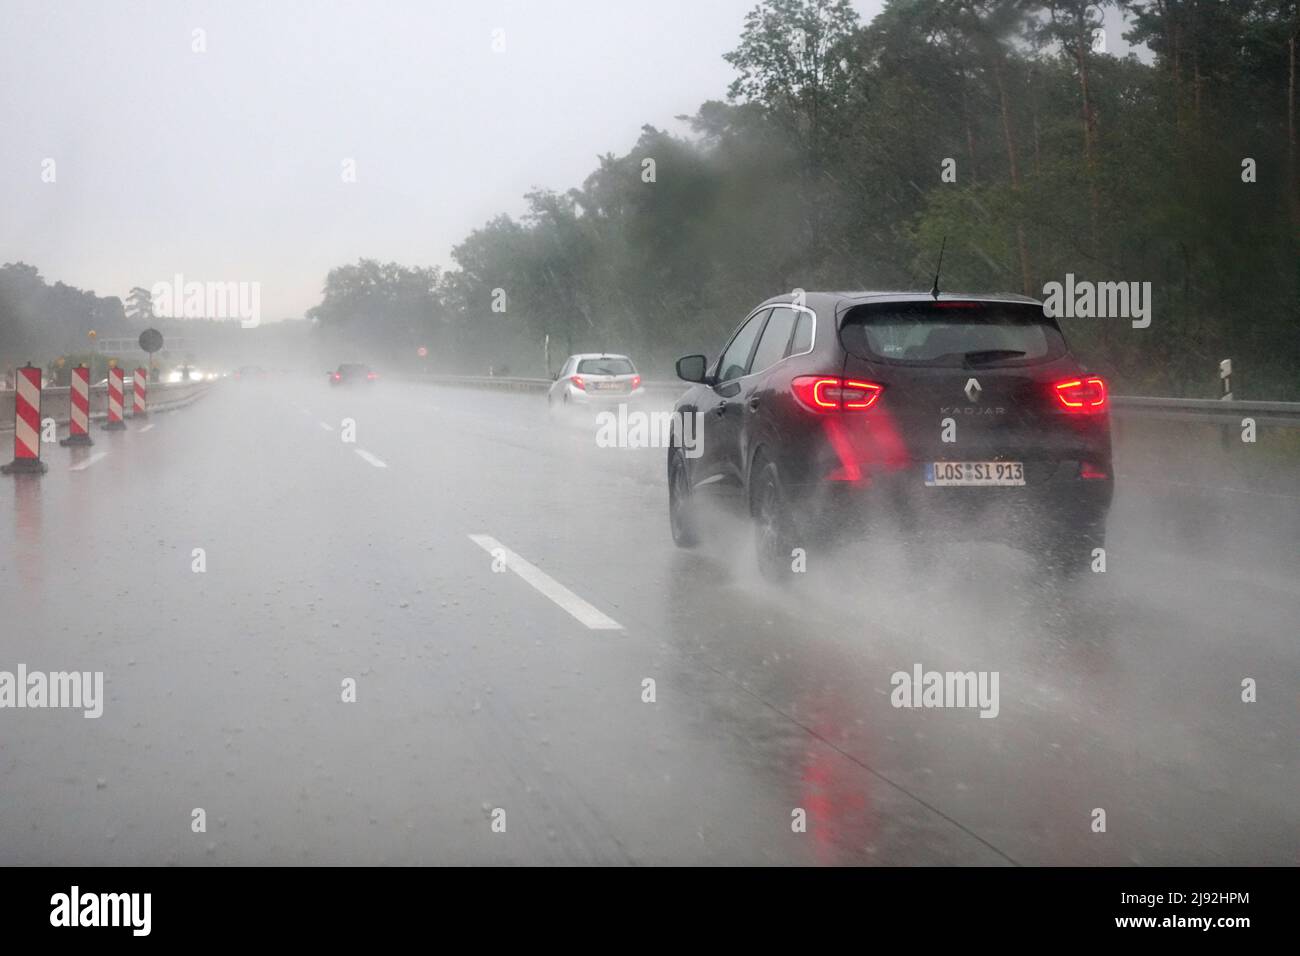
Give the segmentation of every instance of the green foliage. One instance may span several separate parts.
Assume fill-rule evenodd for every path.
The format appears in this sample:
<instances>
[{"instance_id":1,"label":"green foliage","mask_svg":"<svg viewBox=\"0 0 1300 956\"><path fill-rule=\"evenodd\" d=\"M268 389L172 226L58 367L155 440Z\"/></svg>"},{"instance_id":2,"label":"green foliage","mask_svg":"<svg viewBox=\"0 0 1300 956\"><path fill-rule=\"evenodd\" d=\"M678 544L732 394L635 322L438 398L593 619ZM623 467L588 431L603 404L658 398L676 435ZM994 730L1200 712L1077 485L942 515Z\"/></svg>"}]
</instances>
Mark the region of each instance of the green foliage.
<instances>
[{"instance_id":1,"label":"green foliage","mask_svg":"<svg viewBox=\"0 0 1300 956\"><path fill-rule=\"evenodd\" d=\"M665 372L676 353L710 349L757 300L795 288L927 288L939 244L947 238L943 286L953 291L1035 291L1071 272L1078 280L1151 282L1155 309L1151 329L1137 330L1121 319L1066 321L1077 350L1125 389L1212 395L1217 359L1232 356L1247 394L1300 398L1296 175L1288 130L1290 47L1300 21L1296 0L1126 0L1132 41L1149 44L1155 62L1114 58L1093 45L1108 0L893 0L866 26L844 0L765 0L745 20L737 48L725 57L738 71L727 102L707 101L689 121L689 138L647 127L627 155L605 154L579 189L531 192L521 221L499 216L469 236L453 252L457 268L420 285L419 294L400 306L368 285L401 268L364 263L333 272L317 317L323 327L360 326L376 336L385 328L378 303L399 326L421 309L457 368L509 364L518 373L542 372L541 339L550 336L552 353L608 349L631 351L651 371ZM1255 159L1259 182L1242 182L1242 162ZM940 178L945 161L956 166L956 182Z\"/></svg>"},{"instance_id":2,"label":"green foliage","mask_svg":"<svg viewBox=\"0 0 1300 956\"><path fill-rule=\"evenodd\" d=\"M435 349L444 349L448 336L438 289L442 274L438 268L408 268L395 263L381 264L373 259L362 259L357 264L338 267L329 271L323 291L322 302L306 312L323 344L335 348L346 348L358 357L411 356L420 345Z\"/></svg>"},{"instance_id":3,"label":"green foliage","mask_svg":"<svg viewBox=\"0 0 1300 956\"><path fill-rule=\"evenodd\" d=\"M121 300L115 297L103 298L60 282L48 285L35 267L19 262L0 266L0 366L7 368L24 364L29 359L40 365L41 357L84 348L88 341L87 333L93 329L101 336L129 334L129 328Z\"/></svg>"}]
</instances>

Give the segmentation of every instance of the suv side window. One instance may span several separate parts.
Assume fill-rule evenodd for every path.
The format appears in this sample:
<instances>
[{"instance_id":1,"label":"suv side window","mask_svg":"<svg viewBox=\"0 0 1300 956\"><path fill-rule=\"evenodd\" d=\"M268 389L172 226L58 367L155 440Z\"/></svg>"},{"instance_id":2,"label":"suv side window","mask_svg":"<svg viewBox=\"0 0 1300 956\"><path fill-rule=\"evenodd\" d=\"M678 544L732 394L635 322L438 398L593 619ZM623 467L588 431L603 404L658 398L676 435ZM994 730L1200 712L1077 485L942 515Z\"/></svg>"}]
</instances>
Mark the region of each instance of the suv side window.
<instances>
[{"instance_id":1,"label":"suv side window","mask_svg":"<svg viewBox=\"0 0 1300 956\"><path fill-rule=\"evenodd\" d=\"M747 374L751 355L756 340L763 326L764 321L771 310L767 308L757 313L738 331L719 361L717 381L720 383L735 380Z\"/></svg>"},{"instance_id":2,"label":"suv side window","mask_svg":"<svg viewBox=\"0 0 1300 956\"><path fill-rule=\"evenodd\" d=\"M763 332L751 366L752 373L758 373L769 368L787 355L787 349L795 323L796 314L792 309L778 306L774 310Z\"/></svg>"}]
</instances>

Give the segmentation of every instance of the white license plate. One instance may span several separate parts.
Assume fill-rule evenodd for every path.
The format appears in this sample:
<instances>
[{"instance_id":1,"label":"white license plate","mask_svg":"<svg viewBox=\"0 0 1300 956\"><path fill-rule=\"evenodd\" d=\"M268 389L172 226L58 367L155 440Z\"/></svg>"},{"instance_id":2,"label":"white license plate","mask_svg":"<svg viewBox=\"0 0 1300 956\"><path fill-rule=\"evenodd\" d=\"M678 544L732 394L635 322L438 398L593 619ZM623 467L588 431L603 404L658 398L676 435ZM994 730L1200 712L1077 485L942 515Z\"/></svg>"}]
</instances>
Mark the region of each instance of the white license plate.
<instances>
[{"instance_id":1,"label":"white license plate","mask_svg":"<svg viewBox=\"0 0 1300 956\"><path fill-rule=\"evenodd\" d=\"M1025 485L1023 463L1006 461L994 462L948 462L925 463L925 485L930 486L1021 486Z\"/></svg>"},{"instance_id":2,"label":"white license plate","mask_svg":"<svg viewBox=\"0 0 1300 956\"><path fill-rule=\"evenodd\" d=\"M607 391L620 390L622 387L620 383L594 383L594 388L597 390Z\"/></svg>"}]
</instances>

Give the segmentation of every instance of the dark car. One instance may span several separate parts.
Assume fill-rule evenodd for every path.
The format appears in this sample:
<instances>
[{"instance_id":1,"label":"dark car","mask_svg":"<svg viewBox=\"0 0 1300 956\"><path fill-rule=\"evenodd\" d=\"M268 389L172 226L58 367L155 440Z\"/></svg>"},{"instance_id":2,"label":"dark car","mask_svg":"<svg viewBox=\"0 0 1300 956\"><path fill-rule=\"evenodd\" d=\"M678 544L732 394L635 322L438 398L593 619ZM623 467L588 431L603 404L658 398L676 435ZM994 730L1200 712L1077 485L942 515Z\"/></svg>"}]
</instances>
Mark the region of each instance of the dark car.
<instances>
[{"instance_id":1,"label":"dark car","mask_svg":"<svg viewBox=\"0 0 1300 956\"><path fill-rule=\"evenodd\" d=\"M342 363L335 371L328 373L331 386L354 384L363 384L374 383L378 378L378 374L365 365L357 363Z\"/></svg>"},{"instance_id":2,"label":"dark car","mask_svg":"<svg viewBox=\"0 0 1300 956\"><path fill-rule=\"evenodd\" d=\"M692 546L698 537L698 501L705 493L735 499L755 521L760 569L771 578L790 572L793 550L837 532L864 533L878 524L910 541L933 537L999 537L1042 556L1044 566L1071 574L1088 567L1104 541L1105 521L1113 493L1107 386L1072 355L1058 325L1035 299L1013 296L895 293L805 293L800 304L787 295L767 301L745 317L711 366L702 354L678 360L678 376L694 384L675 405L679 414L699 413L703 440L691 455L677 436L668 456L670 525L677 545Z\"/></svg>"}]
</instances>

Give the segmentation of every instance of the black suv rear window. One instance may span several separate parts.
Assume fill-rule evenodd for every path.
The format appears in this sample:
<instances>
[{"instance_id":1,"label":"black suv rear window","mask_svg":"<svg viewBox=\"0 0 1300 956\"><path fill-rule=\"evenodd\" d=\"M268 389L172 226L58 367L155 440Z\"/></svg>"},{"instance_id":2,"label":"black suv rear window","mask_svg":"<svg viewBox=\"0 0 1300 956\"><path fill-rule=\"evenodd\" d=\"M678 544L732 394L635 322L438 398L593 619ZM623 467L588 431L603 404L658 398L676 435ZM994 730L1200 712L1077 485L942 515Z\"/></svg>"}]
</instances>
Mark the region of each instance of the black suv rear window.
<instances>
[{"instance_id":1,"label":"black suv rear window","mask_svg":"<svg viewBox=\"0 0 1300 956\"><path fill-rule=\"evenodd\" d=\"M914 365L950 367L1028 364L1056 359L1066 352L1066 342L1054 320L1044 315L1041 306L1017 303L940 301L870 304L856 307L847 314L841 329L841 340L849 353L872 360Z\"/></svg>"}]
</instances>

